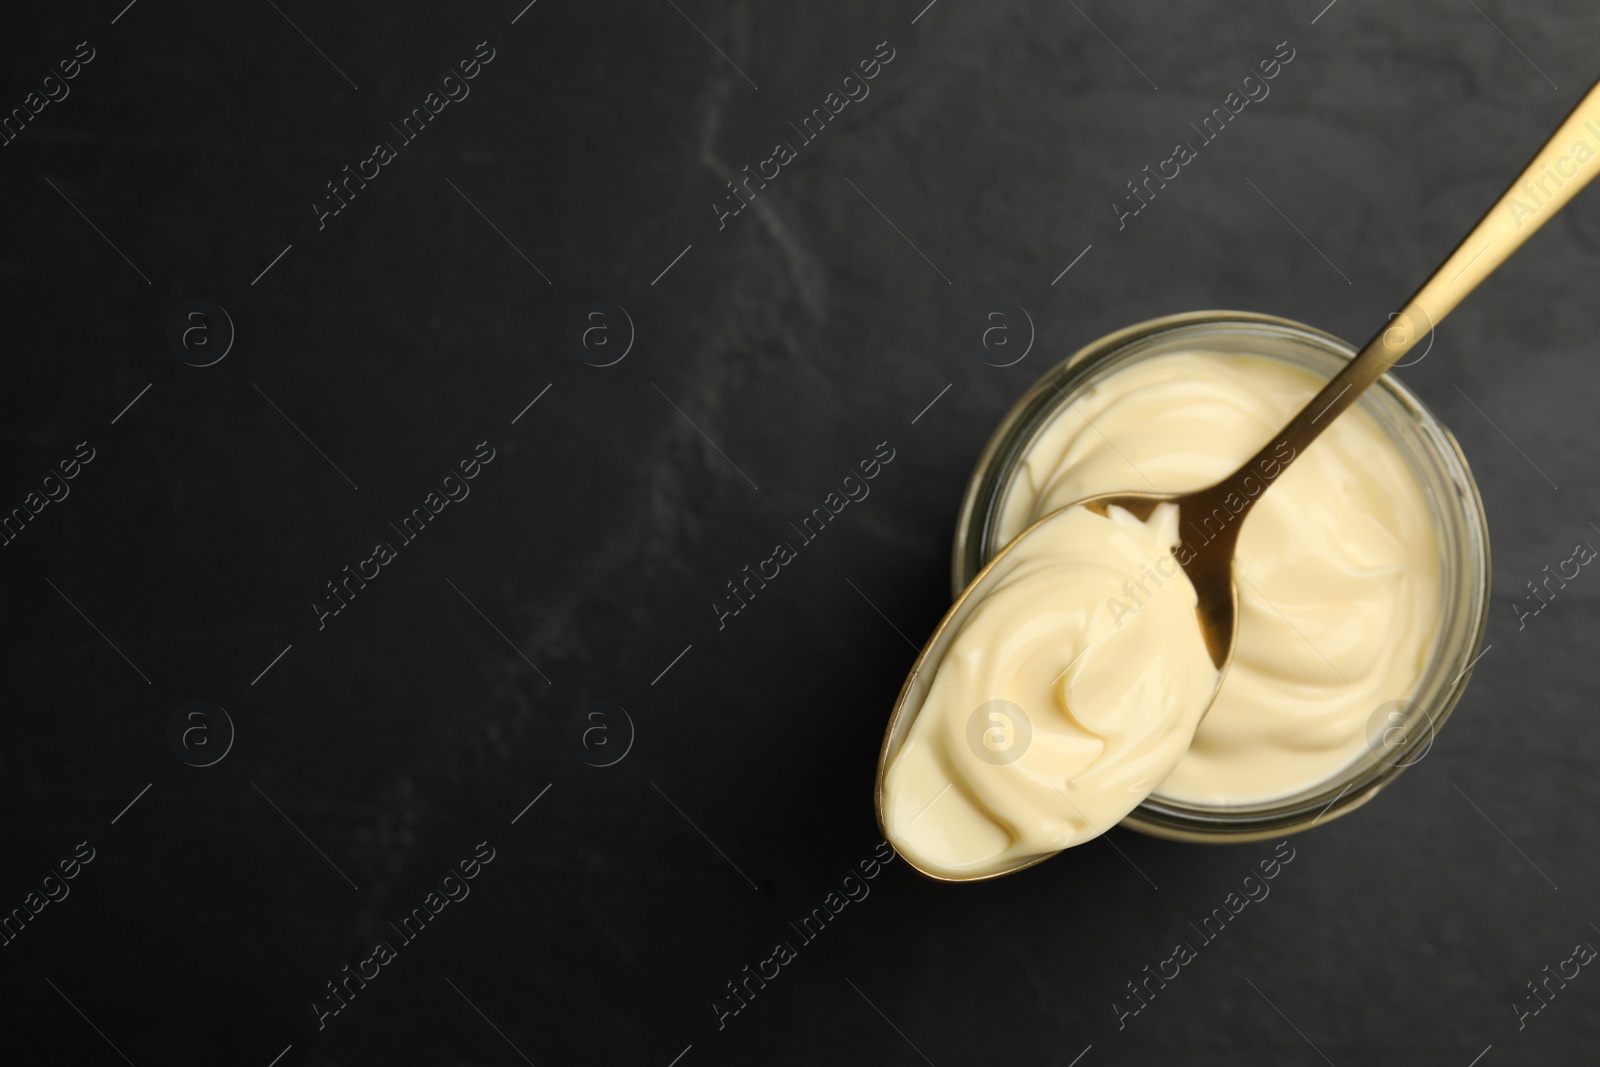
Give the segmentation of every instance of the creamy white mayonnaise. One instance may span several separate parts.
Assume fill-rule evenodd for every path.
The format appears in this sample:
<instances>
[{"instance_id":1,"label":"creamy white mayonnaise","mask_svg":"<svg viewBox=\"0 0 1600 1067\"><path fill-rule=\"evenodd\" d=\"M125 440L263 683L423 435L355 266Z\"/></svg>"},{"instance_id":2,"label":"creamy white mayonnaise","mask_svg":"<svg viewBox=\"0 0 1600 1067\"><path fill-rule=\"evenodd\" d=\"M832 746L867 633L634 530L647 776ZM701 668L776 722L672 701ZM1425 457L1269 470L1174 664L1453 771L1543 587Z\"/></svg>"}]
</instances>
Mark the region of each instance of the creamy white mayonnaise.
<instances>
[{"instance_id":1,"label":"creamy white mayonnaise","mask_svg":"<svg viewBox=\"0 0 1600 1067\"><path fill-rule=\"evenodd\" d=\"M1442 573L1438 534L1424 488L1400 448L1369 413L1356 406L1339 416L1258 501L1241 531L1236 555L1239 625L1232 664L1188 751L1154 792L1159 797L1201 804L1251 804L1283 798L1331 779L1370 749L1369 725L1385 706L1411 696L1427 664L1439 622ZM1151 357L1116 371L1074 400L1033 442L1002 502L998 531L1001 545L1048 512L1095 494L1119 491L1186 492L1220 481L1264 445L1325 382L1305 369L1260 356L1195 352ZM1205 544L1204 530L1177 531L1195 549Z\"/></svg>"},{"instance_id":2,"label":"creamy white mayonnaise","mask_svg":"<svg viewBox=\"0 0 1600 1067\"><path fill-rule=\"evenodd\" d=\"M885 772L882 805L887 836L900 853L928 874L969 878L1005 870L1088 840L1115 825L1165 779L1188 747L1219 680L1195 614L1196 594L1172 554L1179 537L1176 506L1162 504L1145 523L1114 507L1106 517L1075 506L1050 517L1011 548L952 619L957 631L932 665L934 680ZM1138 607L1115 605L1143 583Z\"/></svg>"}]
</instances>

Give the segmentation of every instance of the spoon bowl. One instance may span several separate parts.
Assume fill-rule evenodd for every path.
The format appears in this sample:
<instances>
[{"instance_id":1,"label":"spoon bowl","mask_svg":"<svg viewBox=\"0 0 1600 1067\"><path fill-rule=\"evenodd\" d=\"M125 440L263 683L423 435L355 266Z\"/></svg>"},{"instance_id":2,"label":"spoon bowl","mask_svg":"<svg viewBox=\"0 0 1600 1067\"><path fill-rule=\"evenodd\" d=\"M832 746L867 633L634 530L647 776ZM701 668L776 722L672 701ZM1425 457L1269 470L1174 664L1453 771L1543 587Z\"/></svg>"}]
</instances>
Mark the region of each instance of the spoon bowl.
<instances>
[{"instance_id":1,"label":"spoon bowl","mask_svg":"<svg viewBox=\"0 0 1600 1067\"><path fill-rule=\"evenodd\" d=\"M1081 507L1107 518L1109 508L1120 508L1143 522L1162 504L1175 503L1181 508L1212 490L1184 495L1133 493L1102 494L1055 509L1031 524L990 559L951 605L923 646L894 703L878 759L875 788L877 821L887 840L889 836L885 779L894 755L898 752L915 717L935 685L939 685L938 664L972 613L1007 572L1011 554L1051 524ZM1220 687L1237 631L1236 597L1231 577L1232 547L1220 557L1225 591L1217 600L1226 613L1214 613L1204 633L1208 652L1218 671L1216 686ZM903 852L900 856L921 874L936 881L964 882L988 880L1034 866L1057 853L1049 852L1021 859L1008 867L958 875L928 869ZM1214 577L1219 572L1210 564L1200 565L1197 557L1182 567L1193 585L1198 573ZM1207 548L1217 545L1218 537Z\"/></svg>"}]
</instances>

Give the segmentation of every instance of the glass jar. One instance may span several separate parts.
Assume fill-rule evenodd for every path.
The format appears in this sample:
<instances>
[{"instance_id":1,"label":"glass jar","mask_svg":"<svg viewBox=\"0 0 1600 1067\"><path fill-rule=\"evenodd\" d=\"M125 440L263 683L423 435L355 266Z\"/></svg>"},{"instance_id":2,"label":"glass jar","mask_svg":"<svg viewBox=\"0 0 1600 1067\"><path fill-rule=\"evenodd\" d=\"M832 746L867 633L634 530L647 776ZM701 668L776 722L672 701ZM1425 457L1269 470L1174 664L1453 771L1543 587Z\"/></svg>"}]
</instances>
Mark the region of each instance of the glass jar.
<instances>
[{"instance_id":1,"label":"glass jar","mask_svg":"<svg viewBox=\"0 0 1600 1067\"><path fill-rule=\"evenodd\" d=\"M1125 827L1159 837L1201 843L1243 842L1281 836L1328 822L1370 800L1387 783L1426 754L1467 684L1485 628L1490 586L1488 531L1479 494L1465 459L1452 435L1391 373L1378 380L1356 403L1376 420L1408 460L1432 507L1442 572L1437 637L1415 689L1353 764L1293 795L1259 803L1197 804L1151 795L1121 822ZM1159 318L1125 328L1088 345L1042 377L1008 412L984 449L968 485L957 522L951 583L956 596L1000 548L994 532L1020 463L1044 429L1085 390L1135 361L1186 350L1248 354L1286 361L1330 379L1357 350L1334 336L1290 320L1245 312L1204 311Z\"/></svg>"}]
</instances>

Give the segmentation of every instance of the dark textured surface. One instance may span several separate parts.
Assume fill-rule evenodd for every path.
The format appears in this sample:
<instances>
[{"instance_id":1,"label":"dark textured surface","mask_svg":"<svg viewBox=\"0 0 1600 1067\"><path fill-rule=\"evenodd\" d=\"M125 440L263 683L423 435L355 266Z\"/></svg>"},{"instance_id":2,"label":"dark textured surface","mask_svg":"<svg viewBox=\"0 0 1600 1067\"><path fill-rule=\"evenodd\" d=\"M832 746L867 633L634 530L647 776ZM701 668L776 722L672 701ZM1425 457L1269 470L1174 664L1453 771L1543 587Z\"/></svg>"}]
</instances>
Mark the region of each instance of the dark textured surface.
<instances>
[{"instance_id":1,"label":"dark textured surface","mask_svg":"<svg viewBox=\"0 0 1600 1067\"><path fill-rule=\"evenodd\" d=\"M1434 751L1368 807L1303 836L1273 886L1120 1031L1114 1004L1274 848L1178 846L1120 831L1018 877L975 887L935 886L893 862L809 945L790 929L875 850L871 775L886 711L919 641L947 605L946 564L958 497L980 446L1011 401L1051 363L1112 328L1174 311L1228 306L1287 315L1360 341L1458 239L1595 75L1600 16L1589 2L1209 2L805 5L537 2L458 5L193 4L108 2L7 7L0 105L11 109L84 39L96 58L0 152L6 221L0 255L12 338L0 383L0 507L17 507L85 439L96 457L0 554L6 627L0 760L5 910L85 840L95 859L0 952L7 1063L261 1064L372 1064L1022 1063L1081 1063L1461 1064L1591 1063L1600 1029L1600 980L1584 971L1520 1031L1513 1003L1595 931L1598 582L1588 571L1519 631L1513 597L1595 531L1599 192L1582 197L1443 326L1431 355L1403 375L1459 436L1484 492L1496 559L1487 655ZM720 631L712 602L883 441L895 452L871 489ZM1111 203L1284 40L1296 53L1270 88L1120 232ZM311 603L484 440L495 459L322 630ZM895 58L742 214L716 224L725 178L761 160L882 41ZM165 735L174 708L196 698L226 707L238 734L225 759L204 769L179 762ZM238 330L227 359L195 369L168 350L168 317L191 299L222 305ZM568 338L575 311L597 299L625 307L637 341L615 366L586 366ZM592 699L625 707L637 734L621 763L586 766L568 726ZM495 57L411 145L389 130L484 39ZM412 944L390 929L483 841L495 856ZM385 938L399 955L320 1031L311 1001ZM320 231L312 202L382 138L398 156ZM719 1028L712 1002L784 940L798 952L748 1007ZM978 343L985 314L1000 310L1022 343L1020 308L1037 327L1033 351L1013 367Z\"/></svg>"}]
</instances>

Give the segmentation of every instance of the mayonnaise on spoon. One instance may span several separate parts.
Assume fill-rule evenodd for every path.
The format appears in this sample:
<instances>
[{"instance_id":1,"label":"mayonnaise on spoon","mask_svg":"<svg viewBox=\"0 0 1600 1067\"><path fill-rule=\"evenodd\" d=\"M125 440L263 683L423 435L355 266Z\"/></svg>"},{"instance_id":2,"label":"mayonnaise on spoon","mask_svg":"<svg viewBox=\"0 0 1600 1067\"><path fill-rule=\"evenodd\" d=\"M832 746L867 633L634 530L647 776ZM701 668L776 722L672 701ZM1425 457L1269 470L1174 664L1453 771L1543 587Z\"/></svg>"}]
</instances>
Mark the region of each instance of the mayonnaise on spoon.
<instances>
[{"instance_id":1,"label":"mayonnaise on spoon","mask_svg":"<svg viewBox=\"0 0 1600 1067\"><path fill-rule=\"evenodd\" d=\"M902 709L912 716L882 778L880 818L888 839L915 868L935 878L966 880L1007 873L1098 835L1120 821L1165 778L1186 751L1220 680L1195 613L1196 593L1171 553L1179 540L1176 507L1157 508L1146 523L1115 507L1105 515L1072 506L1048 515L997 557L949 612L912 676L925 694L916 706Z\"/></svg>"}]
</instances>

